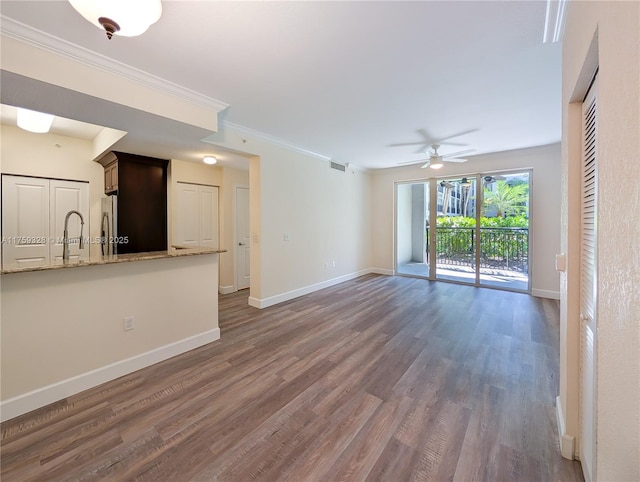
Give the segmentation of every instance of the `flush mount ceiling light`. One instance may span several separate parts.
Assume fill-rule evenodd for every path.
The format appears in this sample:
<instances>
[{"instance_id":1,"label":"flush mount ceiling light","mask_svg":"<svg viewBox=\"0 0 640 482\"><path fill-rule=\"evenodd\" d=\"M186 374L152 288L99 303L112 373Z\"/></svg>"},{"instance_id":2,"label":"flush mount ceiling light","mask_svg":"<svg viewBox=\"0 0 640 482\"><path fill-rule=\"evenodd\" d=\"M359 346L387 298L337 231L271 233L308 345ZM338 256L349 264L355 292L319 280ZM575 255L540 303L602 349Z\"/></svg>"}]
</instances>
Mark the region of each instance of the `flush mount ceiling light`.
<instances>
[{"instance_id":1,"label":"flush mount ceiling light","mask_svg":"<svg viewBox=\"0 0 640 482\"><path fill-rule=\"evenodd\" d=\"M203 158L203 161L205 164L212 165L217 163L217 159L213 156L207 156Z\"/></svg>"},{"instance_id":2,"label":"flush mount ceiling light","mask_svg":"<svg viewBox=\"0 0 640 482\"><path fill-rule=\"evenodd\" d=\"M17 108L17 125L24 130L35 133L47 133L50 129L54 119L53 115L22 108Z\"/></svg>"},{"instance_id":3,"label":"flush mount ceiling light","mask_svg":"<svg viewBox=\"0 0 640 482\"><path fill-rule=\"evenodd\" d=\"M107 36L110 40L114 34L128 37L141 35L153 24L158 21L162 13L161 0L69 0L72 7L76 10L87 20L106 31Z\"/></svg>"}]
</instances>

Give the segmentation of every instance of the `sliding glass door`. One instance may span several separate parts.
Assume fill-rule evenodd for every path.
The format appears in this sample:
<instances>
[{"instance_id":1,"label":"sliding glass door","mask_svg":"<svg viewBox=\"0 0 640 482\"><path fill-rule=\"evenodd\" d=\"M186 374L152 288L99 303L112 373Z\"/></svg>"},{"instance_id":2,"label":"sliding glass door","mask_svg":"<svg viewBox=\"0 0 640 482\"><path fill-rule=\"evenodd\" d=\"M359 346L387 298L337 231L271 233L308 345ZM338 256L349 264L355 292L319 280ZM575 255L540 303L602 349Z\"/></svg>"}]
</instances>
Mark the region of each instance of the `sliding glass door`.
<instances>
[{"instance_id":1,"label":"sliding glass door","mask_svg":"<svg viewBox=\"0 0 640 482\"><path fill-rule=\"evenodd\" d=\"M529 233L530 171L482 174L470 176L442 178L396 184L396 270L398 274L526 292L530 291L529 272Z\"/></svg>"},{"instance_id":2,"label":"sliding glass door","mask_svg":"<svg viewBox=\"0 0 640 482\"><path fill-rule=\"evenodd\" d=\"M525 172L487 175L482 177L483 197L480 236L480 250L479 283L483 285L525 291L529 291L529 214L530 172Z\"/></svg>"},{"instance_id":3,"label":"sliding glass door","mask_svg":"<svg viewBox=\"0 0 640 482\"><path fill-rule=\"evenodd\" d=\"M435 239L436 279L450 280L468 283L476 283L476 179L464 177L453 179L440 179L436 180L438 192L438 210L436 220Z\"/></svg>"}]
</instances>

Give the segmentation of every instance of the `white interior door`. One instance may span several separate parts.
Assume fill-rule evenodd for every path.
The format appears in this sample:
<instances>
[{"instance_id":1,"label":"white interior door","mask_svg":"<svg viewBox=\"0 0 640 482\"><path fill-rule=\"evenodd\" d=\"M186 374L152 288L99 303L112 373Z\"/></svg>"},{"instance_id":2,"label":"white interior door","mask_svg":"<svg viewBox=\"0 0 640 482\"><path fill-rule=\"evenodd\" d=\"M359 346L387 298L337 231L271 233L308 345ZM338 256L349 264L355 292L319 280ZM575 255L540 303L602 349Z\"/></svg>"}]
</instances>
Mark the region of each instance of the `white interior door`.
<instances>
[{"instance_id":1,"label":"white interior door","mask_svg":"<svg viewBox=\"0 0 640 482\"><path fill-rule=\"evenodd\" d=\"M192 247L198 246L199 240L199 230L200 226L199 209L200 200L198 190L198 185L178 182L177 185L177 218L175 224L175 229L174 244L179 246Z\"/></svg>"},{"instance_id":2,"label":"white interior door","mask_svg":"<svg viewBox=\"0 0 640 482\"><path fill-rule=\"evenodd\" d=\"M583 149L581 191L581 231L580 326L580 375L581 379L580 428L580 457L586 482L595 481L596 444L596 353L597 341L596 318L596 264L597 254L596 247L597 193L597 84L595 80L583 104Z\"/></svg>"},{"instance_id":3,"label":"white interior door","mask_svg":"<svg viewBox=\"0 0 640 482\"><path fill-rule=\"evenodd\" d=\"M49 231L52 238L50 245L50 260L55 261L62 260L63 248L64 226L66 214L73 209L82 214L84 221L83 235L87 240L90 234L89 227L89 183L83 182L56 180L50 180L50 227ZM80 218L75 214L69 217L68 228L68 235L70 239L69 248L69 259L89 259L89 243L85 243L83 250L79 250L79 239L81 232L81 225Z\"/></svg>"},{"instance_id":4,"label":"white interior door","mask_svg":"<svg viewBox=\"0 0 640 482\"><path fill-rule=\"evenodd\" d=\"M2 175L2 254L3 266L36 266L48 264L50 259L49 250L49 179Z\"/></svg>"},{"instance_id":5,"label":"white interior door","mask_svg":"<svg viewBox=\"0 0 640 482\"><path fill-rule=\"evenodd\" d=\"M236 251L236 286L238 290L250 287L250 235L249 212L249 188L237 187L236 190L236 238L237 242Z\"/></svg>"},{"instance_id":6,"label":"white interior door","mask_svg":"<svg viewBox=\"0 0 640 482\"><path fill-rule=\"evenodd\" d=\"M198 192L200 208L199 219L200 229L199 244L203 247L213 248L217 249L219 247L218 216L218 187L201 185Z\"/></svg>"}]
</instances>

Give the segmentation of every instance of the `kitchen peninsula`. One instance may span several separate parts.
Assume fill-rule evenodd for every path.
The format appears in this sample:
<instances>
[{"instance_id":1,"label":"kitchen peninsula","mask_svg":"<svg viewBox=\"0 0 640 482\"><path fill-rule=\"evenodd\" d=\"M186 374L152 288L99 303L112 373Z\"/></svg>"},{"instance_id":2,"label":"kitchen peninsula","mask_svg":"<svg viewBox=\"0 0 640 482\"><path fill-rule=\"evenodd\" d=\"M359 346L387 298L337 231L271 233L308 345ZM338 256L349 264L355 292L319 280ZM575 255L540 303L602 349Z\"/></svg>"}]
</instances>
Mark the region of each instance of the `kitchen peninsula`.
<instances>
[{"instance_id":1,"label":"kitchen peninsula","mask_svg":"<svg viewBox=\"0 0 640 482\"><path fill-rule=\"evenodd\" d=\"M1 418L5 420L68 397L89 388L219 339L218 316L218 257L223 250L190 248L186 249L172 249L165 251L98 257L93 256L84 261L59 262L50 265L25 267L3 266L1 281L2 311L2 387Z\"/></svg>"}]
</instances>

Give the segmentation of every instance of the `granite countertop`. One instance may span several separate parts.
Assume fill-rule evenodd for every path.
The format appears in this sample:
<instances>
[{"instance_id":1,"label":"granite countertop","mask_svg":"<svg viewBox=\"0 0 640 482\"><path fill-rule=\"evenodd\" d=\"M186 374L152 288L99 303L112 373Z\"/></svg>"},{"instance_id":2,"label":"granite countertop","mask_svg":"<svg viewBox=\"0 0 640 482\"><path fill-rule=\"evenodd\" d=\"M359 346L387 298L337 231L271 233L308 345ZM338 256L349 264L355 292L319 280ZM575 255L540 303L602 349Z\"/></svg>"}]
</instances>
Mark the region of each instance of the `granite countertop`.
<instances>
[{"instance_id":1,"label":"granite countertop","mask_svg":"<svg viewBox=\"0 0 640 482\"><path fill-rule=\"evenodd\" d=\"M21 266L15 265L3 266L0 274L4 275L9 274L25 272L42 271L66 268L71 268L91 266L159 259L199 255L224 253L226 250L207 248L194 248L178 246L172 246L169 250L136 253L104 256L93 256L88 259L82 260L71 260L64 262L60 260L50 264L38 266Z\"/></svg>"}]
</instances>

